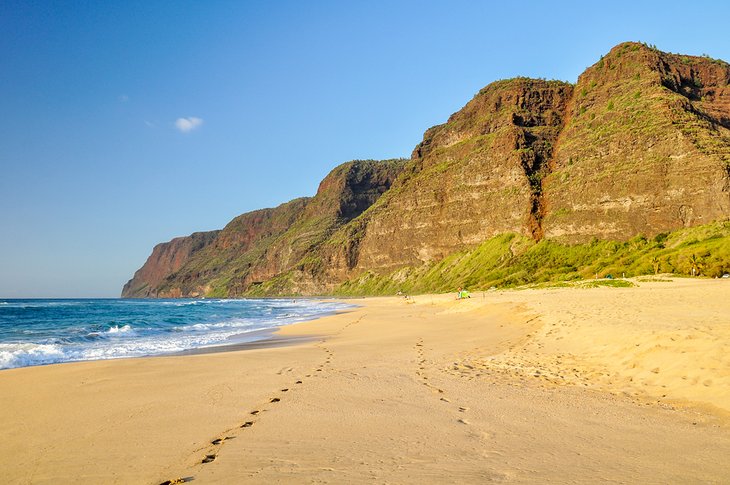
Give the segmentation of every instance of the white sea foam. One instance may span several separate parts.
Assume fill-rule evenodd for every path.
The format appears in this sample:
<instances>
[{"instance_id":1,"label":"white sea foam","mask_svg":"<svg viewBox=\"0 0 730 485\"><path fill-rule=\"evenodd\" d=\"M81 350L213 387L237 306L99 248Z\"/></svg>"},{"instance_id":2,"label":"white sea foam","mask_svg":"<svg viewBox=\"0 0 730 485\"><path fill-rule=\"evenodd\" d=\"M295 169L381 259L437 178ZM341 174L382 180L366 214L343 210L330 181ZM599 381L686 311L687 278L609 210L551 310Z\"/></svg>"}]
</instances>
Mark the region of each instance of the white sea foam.
<instances>
[{"instance_id":1,"label":"white sea foam","mask_svg":"<svg viewBox=\"0 0 730 485\"><path fill-rule=\"evenodd\" d=\"M218 322L204 323L163 328L146 327L143 325L117 324L104 331L91 331L86 335L94 338L90 340L58 343L58 339L51 343L46 342L30 343L0 343L0 369L74 361L108 359L153 355L254 340L249 334L254 331L273 328L310 319L328 312L334 311L348 306L336 303L305 301L279 300L285 308L256 307L260 310L273 310L265 317L232 318ZM195 300L200 301L217 301L215 300ZM179 302L189 304L194 302Z\"/></svg>"},{"instance_id":2,"label":"white sea foam","mask_svg":"<svg viewBox=\"0 0 730 485\"><path fill-rule=\"evenodd\" d=\"M167 301L161 302L162 305L179 307L186 306L202 305L218 303L224 303L230 301L236 301L234 300L211 300L208 299L204 300L180 301Z\"/></svg>"},{"instance_id":3,"label":"white sea foam","mask_svg":"<svg viewBox=\"0 0 730 485\"><path fill-rule=\"evenodd\" d=\"M13 301L9 302L0 302L0 304L13 308L27 309L38 308L61 307L77 306L81 306L86 304L86 302L18 302Z\"/></svg>"},{"instance_id":4,"label":"white sea foam","mask_svg":"<svg viewBox=\"0 0 730 485\"><path fill-rule=\"evenodd\" d=\"M8 344L0 343L0 369L59 362L64 361L64 353L59 345L47 344L38 344L26 343Z\"/></svg>"}]
</instances>

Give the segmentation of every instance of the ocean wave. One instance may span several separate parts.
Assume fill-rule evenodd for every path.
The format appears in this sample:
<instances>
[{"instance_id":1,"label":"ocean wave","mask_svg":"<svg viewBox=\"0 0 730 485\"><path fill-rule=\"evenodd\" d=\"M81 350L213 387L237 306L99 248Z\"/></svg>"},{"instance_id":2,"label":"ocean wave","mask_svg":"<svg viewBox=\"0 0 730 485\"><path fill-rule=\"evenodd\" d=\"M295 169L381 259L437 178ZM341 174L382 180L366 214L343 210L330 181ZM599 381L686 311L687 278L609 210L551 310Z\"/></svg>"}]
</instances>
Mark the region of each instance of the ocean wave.
<instances>
[{"instance_id":1,"label":"ocean wave","mask_svg":"<svg viewBox=\"0 0 730 485\"><path fill-rule=\"evenodd\" d=\"M12 301L10 302L4 301L6 302L0 302L0 304L9 308L30 309L44 308L65 307L71 307L82 306L88 304L85 302L23 302L16 302Z\"/></svg>"},{"instance_id":2,"label":"ocean wave","mask_svg":"<svg viewBox=\"0 0 730 485\"><path fill-rule=\"evenodd\" d=\"M160 302L161 305L166 306L177 306L175 307L194 305L198 303L194 302L168 302L164 301L166 302Z\"/></svg>"},{"instance_id":3,"label":"ocean wave","mask_svg":"<svg viewBox=\"0 0 730 485\"><path fill-rule=\"evenodd\" d=\"M254 330L238 328L223 332L191 334L178 334L173 338L166 337L159 335L138 339L122 340L111 341L106 339L83 343L77 342L71 345L57 344L42 344L22 343L0 344L0 369L4 369L40 365L79 361L140 357L178 352L203 347L210 347L231 343L231 336L242 336Z\"/></svg>"},{"instance_id":4,"label":"ocean wave","mask_svg":"<svg viewBox=\"0 0 730 485\"><path fill-rule=\"evenodd\" d=\"M83 308L74 313L58 312L59 320L48 319L32 328L16 327L6 331L10 339L0 345L0 369L77 361L147 356L249 341L265 336L251 333L311 319L350 306L339 303L304 300L279 299L275 301L267 300L201 300L178 302L144 302L149 308L137 313L124 306L124 301L98 303L105 313L89 313ZM170 308L170 304L182 306L203 303L221 303L221 308L214 306L204 312L197 310L188 313ZM65 327L55 322L68 322Z\"/></svg>"},{"instance_id":5,"label":"ocean wave","mask_svg":"<svg viewBox=\"0 0 730 485\"><path fill-rule=\"evenodd\" d=\"M226 302L226 300L211 300L206 299L206 300L181 301L167 301L159 302L163 305L181 307L185 306L206 305L217 303Z\"/></svg>"},{"instance_id":6,"label":"ocean wave","mask_svg":"<svg viewBox=\"0 0 730 485\"><path fill-rule=\"evenodd\" d=\"M61 346L52 344L16 343L18 344L0 344L0 369L10 368L53 363L64 361L65 355Z\"/></svg>"},{"instance_id":7,"label":"ocean wave","mask_svg":"<svg viewBox=\"0 0 730 485\"><path fill-rule=\"evenodd\" d=\"M254 326L261 326L263 322L257 322L246 319L232 319L213 323L201 323L190 325L191 326L180 327L180 331L193 331L198 332L211 330L230 329L250 328Z\"/></svg>"}]
</instances>

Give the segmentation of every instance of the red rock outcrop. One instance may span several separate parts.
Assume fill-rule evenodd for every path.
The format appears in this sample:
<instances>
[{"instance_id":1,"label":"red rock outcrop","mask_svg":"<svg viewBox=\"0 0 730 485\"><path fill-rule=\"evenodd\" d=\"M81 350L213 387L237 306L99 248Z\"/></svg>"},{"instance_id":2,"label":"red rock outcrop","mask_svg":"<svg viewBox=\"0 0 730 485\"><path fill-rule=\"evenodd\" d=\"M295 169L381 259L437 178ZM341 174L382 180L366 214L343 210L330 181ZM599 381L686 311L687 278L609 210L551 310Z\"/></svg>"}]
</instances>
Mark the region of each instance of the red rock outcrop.
<instances>
[{"instance_id":1,"label":"red rock outcrop","mask_svg":"<svg viewBox=\"0 0 730 485\"><path fill-rule=\"evenodd\" d=\"M140 298L157 296L157 287L170 275L177 271L197 253L215 241L220 231L211 231L209 232L198 232L186 237L175 238L168 242L156 245L146 262L124 286L121 297L136 297Z\"/></svg>"},{"instance_id":2,"label":"red rock outcrop","mask_svg":"<svg viewBox=\"0 0 730 485\"><path fill-rule=\"evenodd\" d=\"M572 242L584 242L592 238L626 240L638 234L649 236L683 227L708 223L730 215L730 89L730 65L707 58L667 54L637 43L620 44L581 75L576 86L567 126L560 135L549 175L543 182L547 214L543 229L546 237Z\"/></svg>"},{"instance_id":3,"label":"red rock outcrop","mask_svg":"<svg viewBox=\"0 0 730 485\"><path fill-rule=\"evenodd\" d=\"M170 257L160 248L125 288L125 296L320 294L333 292L339 284L366 272L389 273L438 261L455 252L473 248L494 235L515 232L536 240L547 238L573 243L597 238L624 241L640 234L647 236L730 217L730 65L713 59L664 53L643 44L627 43L619 45L579 77L577 84L521 78L491 83L445 123L429 129L407 163L359 161L341 165L323 180L315 197L239 217L203 247Z\"/></svg>"},{"instance_id":4,"label":"red rock outcrop","mask_svg":"<svg viewBox=\"0 0 730 485\"><path fill-rule=\"evenodd\" d=\"M237 217L222 230L211 235L206 244L187 252L183 251L198 235L177 239L157 246L153 254L123 290L122 297L158 297L239 296L278 276L286 277L282 280L291 291L312 293L320 286L312 277L313 272L303 270L316 262L311 256L317 247L337 229L362 213L387 191L404 166L404 160L374 161L370 160L346 162L337 167L321 182L318 192L314 197L296 199L272 209L257 210ZM167 264L170 258L175 258L175 264Z\"/></svg>"},{"instance_id":5,"label":"red rock outcrop","mask_svg":"<svg viewBox=\"0 0 730 485\"><path fill-rule=\"evenodd\" d=\"M519 78L494 83L481 90L463 109L450 117L447 123L429 129L413 153L411 162L402 176L374 207L336 237L327 256L329 271L342 276L366 270L387 271L406 265L417 265L440 259L454 251L469 247L499 233L514 232L540 237L543 213L541 180L546 172L553 148L561 129L573 88L568 83Z\"/></svg>"}]
</instances>

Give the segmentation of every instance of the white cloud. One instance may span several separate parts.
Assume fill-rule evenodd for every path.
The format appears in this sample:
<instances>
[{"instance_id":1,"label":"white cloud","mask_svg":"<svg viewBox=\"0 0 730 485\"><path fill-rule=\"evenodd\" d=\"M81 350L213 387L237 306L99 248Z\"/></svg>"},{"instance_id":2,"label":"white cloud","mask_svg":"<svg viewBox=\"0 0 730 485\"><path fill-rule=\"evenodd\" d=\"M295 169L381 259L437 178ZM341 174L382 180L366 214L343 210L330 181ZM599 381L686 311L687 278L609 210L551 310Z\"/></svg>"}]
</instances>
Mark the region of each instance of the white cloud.
<instances>
[{"instance_id":1,"label":"white cloud","mask_svg":"<svg viewBox=\"0 0 730 485\"><path fill-rule=\"evenodd\" d=\"M185 118L179 118L175 121L175 125L177 129L183 133L187 133L199 127L203 124L203 120L201 118L193 117L189 117Z\"/></svg>"}]
</instances>

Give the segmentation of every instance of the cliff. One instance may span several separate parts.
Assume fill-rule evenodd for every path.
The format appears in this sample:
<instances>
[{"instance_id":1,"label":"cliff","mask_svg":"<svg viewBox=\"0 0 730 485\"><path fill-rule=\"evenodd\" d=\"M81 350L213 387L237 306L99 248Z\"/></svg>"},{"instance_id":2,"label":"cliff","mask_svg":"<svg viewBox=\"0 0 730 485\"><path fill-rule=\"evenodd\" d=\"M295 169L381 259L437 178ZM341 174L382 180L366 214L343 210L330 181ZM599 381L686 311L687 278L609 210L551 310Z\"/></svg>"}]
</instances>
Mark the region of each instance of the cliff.
<instances>
[{"instance_id":1,"label":"cliff","mask_svg":"<svg viewBox=\"0 0 730 485\"><path fill-rule=\"evenodd\" d=\"M482 90L460 111L451 116L447 123L429 129L413 153L409 171L361 222L357 234L346 236L359 238L357 257L349 256L354 270L385 270L441 259L456 250L477 244L494 235L506 232L517 232L537 238L541 237L542 197L541 183L562 125L573 88L568 83L520 78L493 83Z\"/></svg>"},{"instance_id":2,"label":"cliff","mask_svg":"<svg viewBox=\"0 0 730 485\"><path fill-rule=\"evenodd\" d=\"M197 253L205 248L215 241L220 231L211 231L209 232L198 232L186 237L179 237L165 243L160 243L154 247L152 253L145 263L123 287L122 296L126 298L133 297L141 298L158 296L156 287L171 274L177 271Z\"/></svg>"},{"instance_id":3,"label":"cliff","mask_svg":"<svg viewBox=\"0 0 730 485\"><path fill-rule=\"evenodd\" d=\"M659 233L706 223L730 215L730 64L706 58L668 54L637 43L626 43L616 47L606 56L580 76L571 104L569 121L560 136L550 172L544 183L547 214L544 229L545 236L571 242L583 242L593 238L625 240L637 234L653 236Z\"/></svg>"},{"instance_id":4,"label":"cliff","mask_svg":"<svg viewBox=\"0 0 730 485\"><path fill-rule=\"evenodd\" d=\"M196 235L158 245L150 258L123 290L122 297L158 297L239 296L257 289L260 284L284 274L288 292L315 292L317 287L306 268L315 249L337 229L359 215L385 193L403 168L404 160L388 160L384 161L360 160L345 163L335 168L321 183L315 197L296 199L272 209L262 209L238 216L222 230L211 237L205 246L191 252L177 254L178 241L186 241ZM165 254L177 259L177 265L166 265L156 255L160 247L165 248Z\"/></svg>"},{"instance_id":5,"label":"cliff","mask_svg":"<svg viewBox=\"0 0 730 485\"><path fill-rule=\"evenodd\" d=\"M241 291L241 275L250 273L251 269L265 254L269 246L290 228L302 215L310 199L299 198L274 208L258 210L241 215L232 220L207 247L190 258L174 272L170 272L167 277L157 285L157 296L161 297L200 296L216 294L223 296L233 295Z\"/></svg>"},{"instance_id":6,"label":"cliff","mask_svg":"<svg viewBox=\"0 0 730 485\"><path fill-rule=\"evenodd\" d=\"M433 267L457 280L464 275L481 275L469 283L527 281L524 276L508 279L502 265L547 244L579 244L598 239L622 244L640 235L650 237L730 218L730 65L719 60L665 53L637 42L618 45L580 76L577 84L522 78L498 81L487 86L443 124L428 129L408 161L352 161L338 167L323 180L315 197L240 216L202 248L184 255L176 266L160 264L152 257L125 288L124 295L165 296L363 293L389 290L421 278L410 287L425 290L439 288ZM469 264L499 268L505 277L488 279ZM458 255L463 267L459 276L440 266ZM685 252L679 251L673 267L684 267ZM711 236L726 239L725 228ZM483 261L487 254L496 255L497 261ZM567 268L583 263L564 262ZM576 277L582 274L578 269L569 273ZM713 266L720 272L724 263Z\"/></svg>"}]
</instances>

